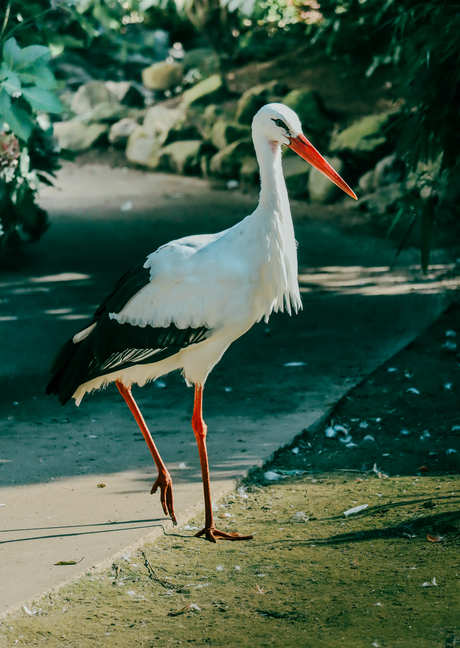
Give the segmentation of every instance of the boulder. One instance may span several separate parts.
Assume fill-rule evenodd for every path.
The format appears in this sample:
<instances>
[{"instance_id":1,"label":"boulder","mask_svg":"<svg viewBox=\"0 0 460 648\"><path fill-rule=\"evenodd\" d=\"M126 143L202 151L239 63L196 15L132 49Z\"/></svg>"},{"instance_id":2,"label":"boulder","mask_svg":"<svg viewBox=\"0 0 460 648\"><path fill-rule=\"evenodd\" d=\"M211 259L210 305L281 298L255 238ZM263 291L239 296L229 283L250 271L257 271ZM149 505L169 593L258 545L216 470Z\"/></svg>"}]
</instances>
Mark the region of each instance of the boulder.
<instances>
[{"instance_id":1,"label":"boulder","mask_svg":"<svg viewBox=\"0 0 460 648\"><path fill-rule=\"evenodd\" d=\"M161 63L156 63L146 68L142 71L142 80L145 87L152 90L161 91L169 90L181 84L183 71L182 65L177 63L159 62Z\"/></svg>"},{"instance_id":2,"label":"boulder","mask_svg":"<svg viewBox=\"0 0 460 648\"><path fill-rule=\"evenodd\" d=\"M404 187L399 181L386 186L380 187L372 193L360 199L359 209L366 209L370 212L375 214L382 215L391 210L397 201L398 201L404 196Z\"/></svg>"},{"instance_id":3,"label":"boulder","mask_svg":"<svg viewBox=\"0 0 460 648\"><path fill-rule=\"evenodd\" d=\"M216 53L212 48L196 48L186 52L186 53L182 60L182 64L184 69L184 75L191 69L197 69L202 75L206 77L219 72L220 66L219 58Z\"/></svg>"},{"instance_id":4,"label":"boulder","mask_svg":"<svg viewBox=\"0 0 460 648\"><path fill-rule=\"evenodd\" d=\"M239 176L241 181L244 186L256 186L260 184L259 170L259 166L256 157L245 157L242 161Z\"/></svg>"},{"instance_id":5,"label":"boulder","mask_svg":"<svg viewBox=\"0 0 460 648\"><path fill-rule=\"evenodd\" d=\"M248 126L242 125L236 122L223 119L219 119L215 123L212 129L211 136L211 140L215 147L220 150L232 143L240 139L250 136L250 129Z\"/></svg>"},{"instance_id":6,"label":"boulder","mask_svg":"<svg viewBox=\"0 0 460 648\"><path fill-rule=\"evenodd\" d=\"M132 118L125 118L113 124L110 128L108 139L111 144L117 147L122 148L126 146L128 139L131 134L138 126L137 122Z\"/></svg>"},{"instance_id":7,"label":"boulder","mask_svg":"<svg viewBox=\"0 0 460 648\"><path fill-rule=\"evenodd\" d=\"M112 81L106 81L105 86L121 105L137 108L143 108L145 104L145 99L144 95L134 82L126 81L122 81L118 82Z\"/></svg>"},{"instance_id":8,"label":"boulder","mask_svg":"<svg viewBox=\"0 0 460 648\"><path fill-rule=\"evenodd\" d=\"M333 122L330 118L322 100L319 94L314 91L299 89L289 92L281 102L296 112L305 130L309 133L316 134L314 133L323 134L332 130Z\"/></svg>"},{"instance_id":9,"label":"boulder","mask_svg":"<svg viewBox=\"0 0 460 648\"><path fill-rule=\"evenodd\" d=\"M104 124L85 124L80 121L75 120L71 120L66 122L55 122L53 125L53 133L61 149L77 152L83 151L88 149L99 140L102 136L108 132L108 125Z\"/></svg>"},{"instance_id":10,"label":"boulder","mask_svg":"<svg viewBox=\"0 0 460 648\"><path fill-rule=\"evenodd\" d=\"M212 174L219 177L232 179L238 177L244 159L255 155L252 140L248 138L244 138L229 145L212 157L210 164L210 170Z\"/></svg>"},{"instance_id":11,"label":"boulder","mask_svg":"<svg viewBox=\"0 0 460 648\"><path fill-rule=\"evenodd\" d=\"M157 155L162 146L162 141L154 136L147 133L142 126L137 126L128 138L125 154L126 154L127 159L134 163L151 168L155 168L157 161Z\"/></svg>"},{"instance_id":12,"label":"boulder","mask_svg":"<svg viewBox=\"0 0 460 648\"><path fill-rule=\"evenodd\" d=\"M94 80L81 86L73 96L70 107L73 112L77 115L83 115L90 112L97 104L104 103L118 103L116 99L107 88L104 81Z\"/></svg>"},{"instance_id":13,"label":"boulder","mask_svg":"<svg viewBox=\"0 0 460 648\"><path fill-rule=\"evenodd\" d=\"M358 185L363 194L367 194L372 192L376 189L375 180L375 170L373 169L368 171L361 176L359 180Z\"/></svg>"},{"instance_id":14,"label":"boulder","mask_svg":"<svg viewBox=\"0 0 460 648\"><path fill-rule=\"evenodd\" d=\"M215 74L187 90L183 94L183 102L185 106L195 106L212 103L218 103L228 98L229 94L219 74Z\"/></svg>"},{"instance_id":15,"label":"boulder","mask_svg":"<svg viewBox=\"0 0 460 648\"><path fill-rule=\"evenodd\" d=\"M201 169L200 158L210 153L210 149L209 145L204 143L200 140L193 140L189 141L181 141L175 142L164 147L159 150L157 157L156 169L184 175L199 175ZM210 148L214 152L216 149Z\"/></svg>"},{"instance_id":16,"label":"boulder","mask_svg":"<svg viewBox=\"0 0 460 648\"><path fill-rule=\"evenodd\" d=\"M91 109L79 116L82 121L93 122L106 122L113 123L127 116L129 108L118 103L108 101L104 101L96 105Z\"/></svg>"},{"instance_id":17,"label":"boulder","mask_svg":"<svg viewBox=\"0 0 460 648\"><path fill-rule=\"evenodd\" d=\"M262 106L268 103L279 101L288 92L289 88L284 84L277 81L272 82L255 86L244 92L238 102L236 113L236 118L240 123L250 125L254 116Z\"/></svg>"},{"instance_id":18,"label":"boulder","mask_svg":"<svg viewBox=\"0 0 460 648\"><path fill-rule=\"evenodd\" d=\"M132 162L154 168L157 163L157 153L166 141L170 130L179 122L183 119L185 113L180 109L174 109L168 108L160 104L149 109L147 112L142 125L135 128L128 138L126 153L127 158Z\"/></svg>"},{"instance_id":19,"label":"boulder","mask_svg":"<svg viewBox=\"0 0 460 648\"><path fill-rule=\"evenodd\" d=\"M283 158L283 171L287 188L290 197L300 199L308 196L308 181L310 172L312 167L297 155L294 156L288 155Z\"/></svg>"},{"instance_id":20,"label":"boulder","mask_svg":"<svg viewBox=\"0 0 460 648\"><path fill-rule=\"evenodd\" d=\"M366 116L356 121L347 128L339 132L333 134L331 140L329 147L330 152L340 154L350 155L356 159L370 162L378 160L382 153L386 143L386 138L382 133L382 129L388 121L389 113L382 113L380 114Z\"/></svg>"},{"instance_id":21,"label":"boulder","mask_svg":"<svg viewBox=\"0 0 460 648\"><path fill-rule=\"evenodd\" d=\"M385 157L377 163L374 172L374 181L375 187L387 186L388 185L402 180L404 175L405 167L404 163L394 154Z\"/></svg>"},{"instance_id":22,"label":"boulder","mask_svg":"<svg viewBox=\"0 0 460 648\"><path fill-rule=\"evenodd\" d=\"M311 201L326 204L331 203L341 194L341 189L338 187L315 168L311 167L308 180L308 191ZM330 158L325 156L325 158L338 173L341 174L343 167L343 163L341 159L336 157Z\"/></svg>"}]
</instances>

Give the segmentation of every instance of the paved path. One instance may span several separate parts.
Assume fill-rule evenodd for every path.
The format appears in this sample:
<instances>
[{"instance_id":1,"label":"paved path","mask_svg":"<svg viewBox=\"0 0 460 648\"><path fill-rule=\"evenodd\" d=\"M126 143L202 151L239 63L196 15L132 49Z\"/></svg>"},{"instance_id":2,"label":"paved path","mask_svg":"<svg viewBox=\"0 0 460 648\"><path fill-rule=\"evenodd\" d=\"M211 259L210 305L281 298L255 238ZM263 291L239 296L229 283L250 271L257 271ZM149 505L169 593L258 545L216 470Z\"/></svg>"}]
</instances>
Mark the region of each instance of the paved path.
<instances>
[{"instance_id":1,"label":"paved path","mask_svg":"<svg viewBox=\"0 0 460 648\"><path fill-rule=\"evenodd\" d=\"M178 236L223 229L252 211L258 196L213 190L202 180L159 175L95 166L80 168L68 164L59 175L60 191L44 190L41 203L49 212L53 226L40 242L29 249L24 269L0 274L0 394L0 614L106 561L146 537L172 530L156 498L148 493L155 476L150 455L130 414L114 387L85 399L78 410L72 403L64 408L44 394L50 360L55 351L95 309L119 275L159 245ZM304 310L297 318L277 315L258 325L233 345L211 376L204 392L214 499L234 485L235 480L324 414L344 393L430 323L450 300L456 281L442 278L450 266L441 253L435 257L436 270L425 280L416 269L417 252L405 252L397 268L388 270L395 253L388 242L343 233L326 221L306 217L312 206L293 203ZM176 374L135 393L175 483L175 503L182 526L201 506L201 484L198 458L190 422L193 394ZM55 566L55 562L81 559L77 566ZM302 366L284 367L289 362L304 362Z\"/></svg>"}]
</instances>

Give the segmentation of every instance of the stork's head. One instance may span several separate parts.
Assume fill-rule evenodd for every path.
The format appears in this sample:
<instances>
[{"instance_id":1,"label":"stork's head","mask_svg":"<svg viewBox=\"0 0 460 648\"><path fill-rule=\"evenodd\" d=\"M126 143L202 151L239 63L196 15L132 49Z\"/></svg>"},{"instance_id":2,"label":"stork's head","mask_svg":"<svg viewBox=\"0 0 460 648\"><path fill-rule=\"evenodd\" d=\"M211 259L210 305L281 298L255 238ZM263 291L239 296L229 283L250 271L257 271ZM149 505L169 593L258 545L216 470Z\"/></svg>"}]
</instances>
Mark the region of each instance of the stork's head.
<instances>
[{"instance_id":1,"label":"stork's head","mask_svg":"<svg viewBox=\"0 0 460 648\"><path fill-rule=\"evenodd\" d=\"M280 103L270 103L261 108L255 116L252 123L253 135L260 134L266 137L267 141L274 144L283 144L287 146L321 172L350 196L357 200L356 195L332 167L311 144L302 132L301 122L293 110Z\"/></svg>"}]
</instances>

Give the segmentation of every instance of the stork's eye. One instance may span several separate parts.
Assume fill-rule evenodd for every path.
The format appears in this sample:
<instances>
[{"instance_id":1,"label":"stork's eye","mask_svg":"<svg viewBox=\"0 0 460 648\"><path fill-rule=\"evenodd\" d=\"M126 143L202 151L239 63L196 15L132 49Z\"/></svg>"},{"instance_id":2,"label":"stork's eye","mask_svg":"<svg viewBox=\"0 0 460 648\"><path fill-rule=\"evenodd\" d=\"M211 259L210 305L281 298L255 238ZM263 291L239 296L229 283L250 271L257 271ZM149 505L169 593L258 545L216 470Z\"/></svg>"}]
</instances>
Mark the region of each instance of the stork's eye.
<instances>
[{"instance_id":1,"label":"stork's eye","mask_svg":"<svg viewBox=\"0 0 460 648\"><path fill-rule=\"evenodd\" d=\"M280 119L273 119L274 122L277 127L284 128L288 133L289 131L289 130L286 124Z\"/></svg>"}]
</instances>

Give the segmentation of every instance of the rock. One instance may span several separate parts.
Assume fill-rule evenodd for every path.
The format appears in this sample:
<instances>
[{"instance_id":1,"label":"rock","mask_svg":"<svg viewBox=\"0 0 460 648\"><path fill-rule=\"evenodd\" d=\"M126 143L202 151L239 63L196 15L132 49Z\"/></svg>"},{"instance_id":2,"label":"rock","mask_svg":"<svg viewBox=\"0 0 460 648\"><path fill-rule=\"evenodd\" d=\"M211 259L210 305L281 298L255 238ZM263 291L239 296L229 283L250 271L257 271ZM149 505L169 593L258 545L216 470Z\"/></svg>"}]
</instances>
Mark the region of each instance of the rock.
<instances>
[{"instance_id":1,"label":"rock","mask_svg":"<svg viewBox=\"0 0 460 648\"><path fill-rule=\"evenodd\" d=\"M368 211L375 214L382 215L391 209L391 208L396 202L402 198L403 194L403 186L399 181L379 188L377 190L367 196L361 197L359 208L362 209L367 208Z\"/></svg>"},{"instance_id":2,"label":"rock","mask_svg":"<svg viewBox=\"0 0 460 648\"><path fill-rule=\"evenodd\" d=\"M110 128L108 139L111 144L117 147L122 148L126 146L128 139L131 134L138 126L137 122L132 118L127 117L113 124Z\"/></svg>"},{"instance_id":3,"label":"rock","mask_svg":"<svg viewBox=\"0 0 460 648\"><path fill-rule=\"evenodd\" d=\"M175 173L187 175L199 175L201 168L199 159L207 153L213 152L216 150L200 140L193 140L191 141L181 141L170 144L160 149L157 156L157 163L154 168Z\"/></svg>"},{"instance_id":4,"label":"rock","mask_svg":"<svg viewBox=\"0 0 460 648\"><path fill-rule=\"evenodd\" d=\"M227 146L212 157L210 164L210 170L212 174L219 177L232 179L238 177L244 159L255 155L252 140L248 138L237 141Z\"/></svg>"},{"instance_id":5,"label":"rock","mask_svg":"<svg viewBox=\"0 0 460 648\"><path fill-rule=\"evenodd\" d=\"M108 132L108 125L104 124L85 124L80 121L75 120L71 120L66 122L57 122L53 124L53 133L56 138L61 149L77 152L83 151L89 149L103 135Z\"/></svg>"},{"instance_id":6,"label":"rock","mask_svg":"<svg viewBox=\"0 0 460 648\"><path fill-rule=\"evenodd\" d=\"M73 96L71 104L71 110L78 115L83 115L90 112L97 104L104 103L118 103L115 98L107 88L104 81L94 80L81 86Z\"/></svg>"},{"instance_id":7,"label":"rock","mask_svg":"<svg viewBox=\"0 0 460 648\"><path fill-rule=\"evenodd\" d=\"M223 119L219 119L213 126L211 134L211 140L215 147L220 150L232 143L240 139L250 136L250 128L241 124Z\"/></svg>"},{"instance_id":8,"label":"rock","mask_svg":"<svg viewBox=\"0 0 460 648\"><path fill-rule=\"evenodd\" d=\"M203 76L209 76L218 73L220 68L219 58L212 48L195 48L187 52L182 60L185 75L190 69L198 69Z\"/></svg>"},{"instance_id":9,"label":"rock","mask_svg":"<svg viewBox=\"0 0 460 648\"><path fill-rule=\"evenodd\" d=\"M389 117L389 113L382 113L377 115L370 115L362 118L356 121L343 131L333 134L329 148L330 152L346 154L351 154L356 158L371 160L380 157L382 149L386 143L386 138L381 132L382 127L387 123Z\"/></svg>"},{"instance_id":10,"label":"rock","mask_svg":"<svg viewBox=\"0 0 460 648\"><path fill-rule=\"evenodd\" d=\"M245 157L242 161L239 176L241 181L243 185L248 186L259 185L260 181L259 174L259 167L256 157Z\"/></svg>"},{"instance_id":11,"label":"rock","mask_svg":"<svg viewBox=\"0 0 460 648\"><path fill-rule=\"evenodd\" d=\"M174 126L184 120L184 113L182 109L178 108L169 108L160 104L149 109L146 114L143 123L143 127L145 131L149 136L153 136L161 140L161 144L166 140L169 130Z\"/></svg>"},{"instance_id":12,"label":"rock","mask_svg":"<svg viewBox=\"0 0 460 648\"><path fill-rule=\"evenodd\" d=\"M127 106L122 106L121 104L105 101L98 104L80 116L81 120L89 122L106 122L113 123L127 116L128 110Z\"/></svg>"},{"instance_id":13,"label":"rock","mask_svg":"<svg viewBox=\"0 0 460 648\"><path fill-rule=\"evenodd\" d=\"M210 104L203 110L199 108L195 109L188 109L187 113L191 119L193 119L203 139L211 140L212 129L217 120L225 115L222 107L215 104Z\"/></svg>"},{"instance_id":14,"label":"rock","mask_svg":"<svg viewBox=\"0 0 460 648\"><path fill-rule=\"evenodd\" d=\"M229 97L229 94L222 81L220 75L216 74L197 84L183 93L183 102L185 106L194 106L212 103L218 103Z\"/></svg>"},{"instance_id":15,"label":"rock","mask_svg":"<svg viewBox=\"0 0 460 648\"><path fill-rule=\"evenodd\" d=\"M358 184L359 187L364 194L372 193L376 189L375 182L375 170L373 169L368 171L360 177Z\"/></svg>"},{"instance_id":16,"label":"rock","mask_svg":"<svg viewBox=\"0 0 460 648\"><path fill-rule=\"evenodd\" d=\"M143 92L139 89L138 84L128 81L122 81L118 82L112 81L106 81L105 86L120 104L131 107L143 108L145 104L145 98Z\"/></svg>"},{"instance_id":17,"label":"rock","mask_svg":"<svg viewBox=\"0 0 460 648\"><path fill-rule=\"evenodd\" d=\"M182 65L177 63L159 62L161 63L156 63L146 68L142 71L142 81L146 88L159 91L163 91L171 89L181 84L183 70Z\"/></svg>"},{"instance_id":18,"label":"rock","mask_svg":"<svg viewBox=\"0 0 460 648\"><path fill-rule=\"evenodd\" d=\"M319 171L312 167L309 173L308 184L308 191L311 201L326 204L333 202L341 192L340 188L339 188ZM338 173L341 174L343 167L343 163L341 159L336 157L330 158L325 156L325 158Z\"/></svg>"},{"instance_id":19,"label":"rock","mask_svg":"<svg viewBox=\"0 0 460 648\"><path fill-rule=\"evenodd\" d=\"M377 163L374 172L374 186L376 187L386 186L395 182L402 181L405 169L404 163L394 154L385 157Z\"/></svg>"},{"instance_id":20,"label":"rock","mask_svg":"<svg viewBox=\"0 0 460 648\"><path fill-rule=\"evenodd\" d=\"M313 167L296 155L294 156L288 155L283 158L283 171L289 195L293 198L304 198L308 196L308 180L310 172Z\"/></svg>"},{"instance_id":21,"label":"rock","mask_svg":"<svg viewBox=\"0 0 460 648\"><path fill-rule=\"evenodd\" d=\"M157 163L157 155L162 146L162 141L154 136L147 133L142 126L138 126L129 136L125 152L126 156L131 162L152 168L154 168Z\"/></svg>"},{"instance_id":22,"label":"rock","mask_svg":"<svg viewBox=\"0 0 460 648\"><path fill-rule=\"evenodd\" d=\"M321 98L317 92L307 90L297 89L290 92L284 98L282 102L296 112L305 130L309 133L317 133L322 134L331 130L333 126L333 122L328 115L327 111Z\"/></svg>"},{"instance_id":23,"label":"rock","mask_svg":"<svg viewBox=\"0 0 460 648\"><path fill-rule=\"evenodd\" d=\"M127 158L132 162L154 168L157 163L157 155L159 150L167 140L169 132L173 126L184 119L184 112L180 109L172 109L161 105L151 107L147 112L142 126L138 126L130 135L127 143L126 154Z\"/></svg>"},{"instance_id":24,"label":"rock","mask_svg":"<svg viewBox=\"0 0 460 648\"><path fill-rule=\"evenodd\" d=\"M277 81L273 81L267 84L258 85L251 88L244 92L238 102L236 113L236 118L240 123L250 125L254 116L262 106L268 103L279 101L288 91L289 89L286 85Z\"/></svg>"}]
</instances>

